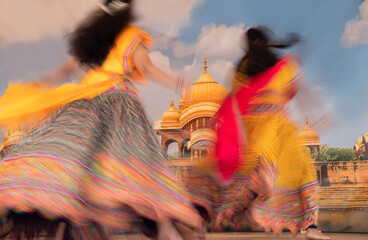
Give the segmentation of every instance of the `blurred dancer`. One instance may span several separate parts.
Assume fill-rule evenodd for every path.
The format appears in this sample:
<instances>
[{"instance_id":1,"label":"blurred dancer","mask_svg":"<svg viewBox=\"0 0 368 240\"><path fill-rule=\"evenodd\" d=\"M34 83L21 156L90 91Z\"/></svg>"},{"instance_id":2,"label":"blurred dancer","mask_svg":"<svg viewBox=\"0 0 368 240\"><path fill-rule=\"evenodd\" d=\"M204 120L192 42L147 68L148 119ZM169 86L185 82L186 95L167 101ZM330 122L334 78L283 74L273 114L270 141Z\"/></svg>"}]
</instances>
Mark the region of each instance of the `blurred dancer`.
<instances>
[{"instance_id":1,"label":"blurred dancer","mask_svg":"<svg viewBox=\"0 0 368 240\"><path fill-rule=\"evenodd\" d=\"M10 84L7 91L0 99L0 127L6 127L16 124L25 124L42 118L43 122L28 133L8 154L0 164L0 216L5 220L0 232L3 236L13 230L24 237L32 237L41 231L41 222L46 219L59 220L56 239L63 239L66 235L73 239L109 239L109 229L131 230L133 222L141 219L158 227L157 239L196 239L201 229L201 219L190 203L186 191L175 182L175 178L165 163L158 141L140 102L133 83L144 82L146 77L178 90L185 84L181 76L175 79L165 74L151 63L147 50L152 44L152 38L141 30L131 25L131 0L106 0L104 4L81 24L70 37L70 52L82 66L91 68L79 84L69 83L56 87L55 85L78 65L72 59L61 69L39 81L26 84L16 83Z\"/></svg>"},{"instance_id":2,"label":"blurred dancer","mask_svg":"<svg viewBox=\"0 0 368 240\"><path fill-rule=\"evenodd\" d=\"M218 139L212 155L204 165L199 167L191 178L185 181L192 194L193 201L202 214L208 214L213 220L214 227L222 229L227 226L231 225L236 228L244 214L248 215L267 231L279 234L284 230L289 230L296 235L301 230L306 229L308 239L331 239L318 231L318 183L313 162L297 135L298 127L290 121L285 110L286 105L298 91L298 80L302 77L298 63L291 54L278 59L276 55L270 48L286 48L298 41L298 36L290 35L289 39L285 39L285 43L271 43L263 29L251 28L245 34L248 45L248 50L237 66L233 81L234 85L231 93L225 101L213 119Z\"/></svg>"}]
</instances>

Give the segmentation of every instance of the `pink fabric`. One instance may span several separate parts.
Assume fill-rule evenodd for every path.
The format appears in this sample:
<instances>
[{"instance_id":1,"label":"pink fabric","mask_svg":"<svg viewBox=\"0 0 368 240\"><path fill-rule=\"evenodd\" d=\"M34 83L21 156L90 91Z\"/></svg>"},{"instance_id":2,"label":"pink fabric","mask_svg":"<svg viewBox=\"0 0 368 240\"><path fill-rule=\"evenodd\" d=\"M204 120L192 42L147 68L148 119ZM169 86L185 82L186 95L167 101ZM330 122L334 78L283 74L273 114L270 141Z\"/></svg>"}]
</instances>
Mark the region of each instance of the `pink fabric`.
<instances>
[{"instance_id":1,"label":"pink fabric","mask_svg":"<svg viewBox=\"0 0 368 240\"><path fill-rule=\"evenodd\" d=\"M245 131L242 124L242 118L246 115L249 105L250 100L254 98L260 89L266 86L277 72L288 62L287 56L277 61L278 63L264 71L252 77L250 84L242 87L233 95L227 96L219 110L214 117L213 123L217 123L217 127L216 131L217 137L217 141L215 147L215 175L221 185L225 185L231 182L240 165L240 162L246 160L241 158L240 152L241 146L246 145Z\"/></svg>"}]
</instances>

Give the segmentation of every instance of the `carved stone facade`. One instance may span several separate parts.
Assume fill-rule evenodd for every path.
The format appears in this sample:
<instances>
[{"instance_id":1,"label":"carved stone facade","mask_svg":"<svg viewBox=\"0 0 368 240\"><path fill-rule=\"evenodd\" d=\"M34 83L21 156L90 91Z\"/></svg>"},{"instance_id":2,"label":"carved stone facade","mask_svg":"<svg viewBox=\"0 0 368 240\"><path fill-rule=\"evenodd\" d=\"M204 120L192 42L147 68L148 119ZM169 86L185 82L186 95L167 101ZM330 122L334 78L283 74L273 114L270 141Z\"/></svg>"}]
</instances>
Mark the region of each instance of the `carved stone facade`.
<instances>
[{"instance_id":1,"label":"carved stone facade","mask_svg":"<svg viewBox=\"0 0 368 240\"><path fill-rule=\"evenodd\" d=\"M168 157L168 163L175 171L179 179L189 174L193 166L200 163L208 154L209 146L215 142L215 132L208 126L212 118L219 108L222 102L229 92L226 89L215 81L207 71L207 62L205 57L204 72L190 88L183 94L179 103L179 111L172 100L170 107L163 115L161 120L155 122L155 129L158 135L161 136L161 147ZM169 148L171 144L177 145L177 153L173 155Z\"/></svg>"},{"instance_id":2,"label":"carved stone facade","mask_svg":"<svg viewBox=\"0 0 368 240\"><path fill-rule=\"evenodd\" d=\"M347 185L351 184L356 185L364 185L368 183L368 161L350 161L348 162L316 162L315 164L317 171L317 176L322 186L343 185Z\"/></svg>"}]
</instances>

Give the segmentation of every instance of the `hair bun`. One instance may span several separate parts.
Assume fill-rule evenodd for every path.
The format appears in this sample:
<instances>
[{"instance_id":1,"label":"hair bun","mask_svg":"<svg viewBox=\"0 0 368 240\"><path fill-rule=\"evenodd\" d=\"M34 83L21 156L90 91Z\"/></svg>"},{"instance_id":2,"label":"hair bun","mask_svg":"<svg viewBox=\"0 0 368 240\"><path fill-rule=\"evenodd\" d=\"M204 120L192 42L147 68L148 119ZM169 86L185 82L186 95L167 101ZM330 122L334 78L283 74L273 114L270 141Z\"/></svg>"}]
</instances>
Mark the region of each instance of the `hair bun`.
<instances>
[{"instance_id":1,"label":"hair bun","mask_svg":"<svg viewBox=\"0 0 368 240\"><path fill-rule=\"evenodd\" d=\"M249 29L248 29L247 33L247 37L252 40L261 39L266 39L266 37L264 33L260 30L256 28L251 28Z\"/></svg>"},{"instance_id":2,"label":"hair bun","mask_svg":"<svg viewBox=\"0 0 368 240\"><path fill-rule=\"evenodd\" d=\"M275 40L275 37L272 31L265 27L258 27L256 28L254 27L247 30L246 35L246 40L248 43L248 47L255 46L261 46L279 48L286 48L294 45L300 41L301 41L301 39L300 35L295 33L291 33L287 34L287 36L283 38L276 38ZM270 36L273 36L274 40L272 42Z\"/></svg>"}]
</instances>

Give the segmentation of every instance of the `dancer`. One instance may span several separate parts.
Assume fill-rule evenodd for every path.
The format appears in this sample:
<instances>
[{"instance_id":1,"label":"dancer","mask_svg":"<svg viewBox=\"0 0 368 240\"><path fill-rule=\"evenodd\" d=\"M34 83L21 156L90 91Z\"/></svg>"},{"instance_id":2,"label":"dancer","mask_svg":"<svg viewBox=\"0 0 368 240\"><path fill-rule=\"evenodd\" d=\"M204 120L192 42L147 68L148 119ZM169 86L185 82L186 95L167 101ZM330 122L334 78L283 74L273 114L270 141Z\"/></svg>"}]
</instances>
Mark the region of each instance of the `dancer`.
<instances>
[{"instance_id":1,"label":"dancer","mask_svg":"<svg viewBox=\"0 0 368 240\"><path fill-rule=\"evenodd\" d=\"M302 230L306 229L308 239L331 239L318 231L318 183L313 162L297 136L298 126L289 120L285 107L298 91L298 81L301 77L298 63L291 53L278 60L271 48L285 48L295 43L298 39L296 35L291 35L285 43L271 43L263 29L251 28L245 34L248 45L248 51L238 64L234 78L234 85L230 95L224 102L218 112L213 119L213 123L218 139L212 155L208 157L208 161L196 169L191 178L185 180L188 189L192 191L192 200L203 215L204 213L212 218L211 227L222 229L231 224L235 229L244 215L253 219L267 231L279 234L284 230L289 230L295 234Z\"/></svg>"},{"instance_id":2,"label":"dancer","mask_svg":"<svg viewBox=\"0 0 368 240\"><path fill-rule=\"evenodd\" d=\"M72 60L61 70L40 81L26 84L18 83L11 83L6 92L0 99L0 126L4 128L16 124L27 124L43 118L42 123L32 129L7 155L0 163L0 216L5 220L0 232L3 236L12 230L22 237L32 237L41 232L39 222L59 221L55 239L71 238L76 239L108 239L111 233L109 229L132 230L134 222L139 221L156 224L159 233L154 237L161 239L197 239L202 232L201 219L191 204L187 192L175 182L175 178L166 164L158 141L140 102L133 84L145 81L145 77L178 90L185 85L182 77L175 79L165 74L151 63L147 50L152 44L152 38L141 30L131 25L131 0L106 0L105 4L98 10L89 16L70 36L70 52L81 65L90 69L79 84L69 83L57 87L59 81L77 65ZM32 219L32 226L23 226L27 219Z\"/></svg>"}]
</instances>

